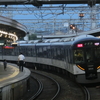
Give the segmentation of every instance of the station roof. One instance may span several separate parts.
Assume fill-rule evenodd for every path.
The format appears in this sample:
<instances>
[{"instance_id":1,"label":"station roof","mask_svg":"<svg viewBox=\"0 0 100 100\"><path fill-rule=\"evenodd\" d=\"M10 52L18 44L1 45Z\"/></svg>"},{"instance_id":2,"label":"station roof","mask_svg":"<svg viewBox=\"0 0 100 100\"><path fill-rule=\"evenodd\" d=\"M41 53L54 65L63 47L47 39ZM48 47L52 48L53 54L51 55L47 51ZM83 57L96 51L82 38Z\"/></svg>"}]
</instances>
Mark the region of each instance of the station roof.
<instances>
[{"instance_id":1,"label":"station roof","mask_svg":"<svg viewBox=\"0 0 100 100\"><path fill-rule=\"evenodd\" d=\"M5 35L9 35L9 33L11 33L15 35L19 38L20 38L24 37L27 33L27 28L26 27L15 20L10 19L2 16L0 16L0 36L0 40L8 37L9 36L5 36ZM8 32L6 34L1 36L2 32L1 31L6 32Z\"/></svg>"}]
</instances>

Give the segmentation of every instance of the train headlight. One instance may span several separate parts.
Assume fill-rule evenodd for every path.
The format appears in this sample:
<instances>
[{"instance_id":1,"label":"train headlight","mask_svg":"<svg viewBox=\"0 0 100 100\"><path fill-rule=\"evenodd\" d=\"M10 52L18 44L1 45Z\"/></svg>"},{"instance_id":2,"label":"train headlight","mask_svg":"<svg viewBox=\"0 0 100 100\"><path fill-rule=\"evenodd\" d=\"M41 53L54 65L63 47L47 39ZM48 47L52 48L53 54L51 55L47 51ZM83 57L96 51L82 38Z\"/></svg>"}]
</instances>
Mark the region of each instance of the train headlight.
<instances>
[{"instance_id":1,"label":"train headlight","mask_svg":"<svg viewBox=\"0 0 100 100\"><path fill-rule=\"evenodd\" d=\"M100 66L98 66L97 69L100 69Z\"/></svg>"},{"instance_id":2,"label":"train headlight","mask_svg":"<svg viewBox=\"0 0 100 100\"><path fill-rule=\"evenodd\" d=\"M78 68L82 70L86 70L83 68L79 65L77 65Z\"/></svg>"}]
</instances>

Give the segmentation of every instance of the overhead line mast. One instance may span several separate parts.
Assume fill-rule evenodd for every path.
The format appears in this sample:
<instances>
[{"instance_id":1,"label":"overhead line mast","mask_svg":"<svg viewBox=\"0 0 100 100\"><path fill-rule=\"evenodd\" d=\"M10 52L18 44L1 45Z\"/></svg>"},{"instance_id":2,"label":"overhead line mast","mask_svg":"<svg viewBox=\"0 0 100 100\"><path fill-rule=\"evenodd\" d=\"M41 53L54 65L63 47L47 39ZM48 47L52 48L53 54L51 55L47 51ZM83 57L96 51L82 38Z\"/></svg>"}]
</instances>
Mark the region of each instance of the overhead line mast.
<instances>
[{"instance_id":1,"label":"overhead line mast","mask_svg":"<svg viewBox=\"0 0 100 100\"><path fill-rule=\"evenodd\" d=\"M91 7L95 5L95 4L99 4L100 2L100 0L0 0L0 5L5 5L5 6L9 5L13 5L17 4L15 5L26 4L33 4L35 6L39 7L43 5L44 4L87 4Z\"/></svg>"}]
</instances>

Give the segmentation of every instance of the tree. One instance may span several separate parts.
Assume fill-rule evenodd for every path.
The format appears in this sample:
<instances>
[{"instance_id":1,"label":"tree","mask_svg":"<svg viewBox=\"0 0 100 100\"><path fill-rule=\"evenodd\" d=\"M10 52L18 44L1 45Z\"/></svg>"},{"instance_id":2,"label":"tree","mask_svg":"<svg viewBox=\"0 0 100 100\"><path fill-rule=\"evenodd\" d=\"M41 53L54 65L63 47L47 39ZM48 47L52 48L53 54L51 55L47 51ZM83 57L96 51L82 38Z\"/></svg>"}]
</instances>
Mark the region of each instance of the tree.
<instances>
[{"instance_id":1,"label":"tree","mask_svg":"<svg viewBox=\"0 0 100 100\"><path fill-rule=\"evenodd\" d=\"M29 40L36 40L37 38L36 34L33 34L29 35Z\"/></svg>"}]
</instances>

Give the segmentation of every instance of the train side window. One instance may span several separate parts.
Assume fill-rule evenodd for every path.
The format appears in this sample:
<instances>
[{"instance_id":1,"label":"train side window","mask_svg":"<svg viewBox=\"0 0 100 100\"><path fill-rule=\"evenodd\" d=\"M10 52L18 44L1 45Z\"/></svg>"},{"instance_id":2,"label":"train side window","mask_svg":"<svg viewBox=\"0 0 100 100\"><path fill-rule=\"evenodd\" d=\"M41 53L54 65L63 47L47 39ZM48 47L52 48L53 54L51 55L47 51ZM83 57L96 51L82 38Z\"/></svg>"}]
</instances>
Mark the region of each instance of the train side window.
<instances>
[{"instance_id":1,"label":"train side window","mask_svg":"<svg viewBox=\"0 0 100 100\"><path fill-rule=\"evenodd\" d=\"M19 47L16 47L14 51L14 53L16 56L19 55L19 50L20 52Z\"/></svg>"},{"instance_id":2,"label":"train side window","mask_svg":"<svg viewBox=\"0 0 100 100\"><path fill-rule=\"evenodd\" d=\"M60 55L61 53L60 48L57 48L57 58L60 59L61 59Z\"/></svg>"},{"instance_id":3,"label":"train side window","mask_svg":"<svg viewBox=\"0 0 100 100\"><path fill-rule=\"evenodd\" d=\"M30 49L30 56L32 57L33 52L31 47Z\"/></svg>"},{"instance_id":4,"label":"train side window","mask_svg":"<svg viewBox=\"0 0 100 100\"><path fill-rule=\"evenodd\" d=\"M2 47L0 47L0 55L2 55Z\"/></svg>"},{"instance_id":5,"label":"train side window","mask_svg":"<svg viewBox=\"0 0 100 100\"><path fill-rule=\"evenodd\" d=\"M27 55L30 56L31 56L31 54L32 52L30 47L28 47L27 51Z\"/></svg>"},{"instance_id":6,"label":"train side window","mask_svg":"<svg viewBox=\"0 0 100 100\"><path fill-rule=\"evenodd\" d=\"M54 55L54 59L58 59L57 56L57 48L54 48L54 53L53 51Z\"/></svg>"},{"instance_id":7,"label":"train side window","mask_svg":"<svg viewBox=\"0 0 100 100\"><path fill-rule=\"evenodd\" d=\"M38 58L38 50L39 52L38 48L38 46L36 49L36 54Z\"/></svg>"},{"instance_id":8,"label":"train side window","mask_svg":"<svg viewBox=\"0 0 100 100\"><path fill-rule=\"evenodd\" d=\"M54 48L52 46L51 50L51 54L53 59L54 59Z\"/></svg>"},{"instance_id":9,"label":"train side window","mask_svg":"<svg viewBox=\"0 0 100 100\"><path fill-rule=\"evenodd\" d=\"M43 48L43 57L47 57L48 56L47 53L47 47L45 45Z\"/></svg>"},{"instance_id":10,"label":"train side window","mask_svg":"<svg viewBox=\"0 0 100 100\"><path fill-rule=\"evenodd\" d=\"M32 56L34 56L35 58L36 54L35 48L32 48Z\"/></svg>"},{"instance_id":11,"label":"train side window","mask_svg":"<svg viewBox=\"0 0 100 100\"><path fill-rule=\"evenodd\" d=\"M95 60L99 62L100 62L99 59L100 61L100 47L96 47L98 48L95 48L95 57L96 59Z\"/></svg>"},{"instance_id":12,"label":"train side window","mask_svg":"<svg viewBox=\"0 0 100 100\"><path fill-rule=\"evenodd\" d=\"M41 51L43 51L42 48L43 47L37 47L37 55L38 57L42 57L43 56L43 52Z\"/></svg>"},{"instance_id":13,"label":"train side window","mask_svg":"<svg viewBox=\"0 0 100 100\"><path fill-rule=\"evenodd\" d=\"M64 56L65 51L64 53L64 49L65 48L61 47L61 60L64 60L65 54Z\"/></svg>"},{"instance_id":14,"label":"train side window","mask_svg":"<svg viewBox=\"0 0 100 100\"><path fill-rule=\"evenodd\" d=\"M79 49L75 50L74 51L74 57L75 63L80 63L84 62L84 54L83 50Z\"/></svg>"},{"instance_id":15,"label":"train side window","mask_svg":"<svg viewBox=\"0 0 100 100\"><path fill-rule=\"evenodd\" d=\"M47 49L47 57L50 58L51 58L51 53L50 46L48 46Z\"/></svg>"},{"instance_id":16,"label":"train side window","mask_svg":"<svg viewBox=\"0 0 100 100\"><path fill-rule=\"evenodd\" d=\"M72 59L71 58L71 50L69 48L67 52L68 56L67 54L68 58L68 62L70 62L70 64Z\"/></svg>"},{"instance_id":17,"label":"train side window","mask_svg":"<svg viewBox=\"0 0 100 100\"><path fill-rule=\"evenodd\" d=\"M30 48L24 47L22 48L22 52L25 52L23 54L27 56L28 56L28 52L26 52L30 50L28 49Z\"/></svg>"},{"instance_id":18,"label":"train side window","mask_svg":"<svg viewBox=\"0 0 100 100\"><path fill-rule=\"evenodd\" d=\"M56 52L56 48L54 47L53 46L52 51L53 59L56 59L56 54L57 56Z\"/></svg>"}]
</instances>

